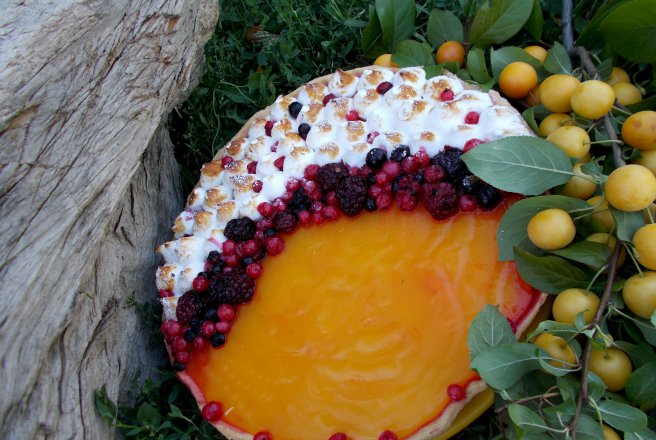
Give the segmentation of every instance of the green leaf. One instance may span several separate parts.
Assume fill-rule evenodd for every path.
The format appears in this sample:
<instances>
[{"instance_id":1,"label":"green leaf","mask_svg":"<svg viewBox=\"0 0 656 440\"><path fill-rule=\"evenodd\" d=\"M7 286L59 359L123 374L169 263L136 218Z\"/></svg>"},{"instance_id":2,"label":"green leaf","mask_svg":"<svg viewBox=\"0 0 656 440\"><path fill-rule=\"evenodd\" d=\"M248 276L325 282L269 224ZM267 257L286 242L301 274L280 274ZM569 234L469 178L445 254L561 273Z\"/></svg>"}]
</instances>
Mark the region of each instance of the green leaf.
<instances>
[{"instance_id":1,"label":"green leaf","mask_svg":"<svg viewBox=\"0 0 656 440\"><path fill-rule=\"evenodd\" d=\"M407 39L411 36L415 29L416 8L414 0L375 0L375 8L380 21L382 32L382 42L389 52L393 52L399 42Z\"/></svg>"},{"instance_id":2,"label":"green leaf","mask_svg":"<svg viewBox=\"0 0 656 440\"><path fill-rule=\"evenodd\" d=\"M487 3L479 9L474 18L469 34L469 40L474 46L481 47L485 47L495 44L499 44L507 40L516 34L524 25L527 21L533 8L533 3L525 0L496 0Z\"/></svg>"},{"instance_id":3,"label":"green leaf","mask_svg":"<svg viewBox=\"0 0 656 440\"><path fill-rule=\"evenodd\" d=\"M598 9L593 17L581 32L575 44L591 48L599 46L603 41L598 32L600 24L611 12L626 0L610 0Z\"/></svg>"},{"instance_id":4,"label":"green leaf","mask_svg":"<svg viewBox=\"0 0 656 440\"><path fill-rule=\"evenodd\" d=\"M547 51L547 56L544 63L544 66L547 71L553 74L571 74L572 68L571 61L566 49L558 42L554 42L554 46Z\"/></svg>"},{"instance_id":5,"label":"green leaf","mask_svg":"<svg viewBox=\"0 0 656 440\"><path fill-rule=\"evenodd\" d=\"M514 251L516 267L519 273L525 281L535 288L543 292L551 294L557 294L568 288L587 288L592 275L572 265L565 260L558 257L552 256L537 257L516 247Z\"/></svg>"},{"instance_id":6,"label":"green leaf","mask_svg":"<svg viewBox=\"0 0 656 440\"><path fill-rule=\"evenodd\" d=\"M149 404L145 402L139 406L137 413L137 419L142 422L155 426L159 425L161 422L161 415L158 410Z\"/></svg>"},{"instance_id":7,"label":"green leaf","mask_svg":"<svg viewBox=\"0 0 656 440\"><path fill-rule=\"evenodd\" d=\"M627 431L631 432L640 431L647 427L647 417L643 412L636 408L626 404L610 400L606 400L599 405L599 411L604 421L612 427L622 431Z\"/></svg>"},{"instance_id":8,"label":"green leaf","mask_svg":"<svg viewBox=\"0 0 656 440\"><path fill-rule=\"evenodd\" d=\"M560 392L562 396L564 401L575 402L578 396L579 391L580 387L580 382L572 375L568 375L557 378L557 385Z\"/></svg>"},{"instance_id":9,"label":"green leaf","mask_svg":"<svg viewBox=\"0 0 656 440\"><path fill-rule=\"evenodd\" d=\"M577 440L599 440L604 438L603 430L598 422L590 416L584 413L583 412L580 416L578 425L576 431L577 437L576 435Z\"/></svg>"},{"instance_id":10,"label":"green leaf","mask_svg":"<svg viewBox=\"0 0 656 440\"><path fill-rule=\"evenodd\" d=\"M648 343L653 346L656 346L656 324L653 323L647 320L627 315L627 318L634 322L641 332Z\"/></svg>"},{"instance_id":11,"label":"green leaf","mask_svg":"<svg viewBox=\"0 0 656 440\"><path fill-rule=\"evenodd\" d=\"M94 391L94 405L97 413L104 419L109 423L113 424L117 416L118 410L114 402L108 397L105 384L98 390Z\"/></svg>"},{"instance_id":12,"label":"green leaf","mask_svg":"<svg viewBox=\"0 0 656 440\"><path fill-rule=\"evenodd\" d=\"M651 97L634 104L627 106L630 111L634 113L641 111L648 110L656 110L656 95Z\"/></svg>"},{"instance_id":13,"label":"green leaf","mask_svg":"<svg viewBox=\"0 0 656 440\"><path fill-rule=\"evenodd\" d=\"M508 407L508 411L510 418L515 425L526 432L537 433L544 432L549 428L547 423L536 413L527 407L519 404L510 404Z\"/></svg>"},{"instance_id":14,"label":"green leaf","mask_svg":"<svg viewBox=\"0 0 656 440\"><path fill-rule=\"evenodd\" d=\"M464 40L464 32L462 24L458 18L450 11L435 9L430 13L427 25L426 36L429 42L436 48L446 41L457 41L462 43Z\"/></svg>"},{"instance_id":15,"label":"green leaf","mask_svg":"<svg viewBox=\"0 0 656 440\"><path fill-rule=\"evenodd\" d=\"M651 319L651 324L656 327L656 311L652 314Z\"/></svg>"},{"instance_id":16,"label":"green leaf","mask_svg":"<svg viewBox=\"0 0 656 440\"><path fill-rule=\"evenodd\" d=\"M471 367L476 370L483 380L492 387L499 390L508 388L515 384L523 375L540 367L537 355L537 347L532 344L524 343L515 343L513 344L502 344L479 354L472 362Z\"/></svg>"},{"instance_id":17,"label":"green leaf","mask_svg":"<svg viewBox=\"0 0 656 440\"><path fill-rule=\"evenodd\" d=\"M591 266L595 269L598 269L605 265L609 260L611 255L608 247L606 244L588 241L578 241L562 249L551 251L551 253L567 259Z\"/></svg>"},{"instance_id":18,"label":"green leaf","mask_svg":"<svg viewBox=\"0 0 656 440\"><path fill-rule=\"evenodd\" d=\"M532 130L537 133L539 132L539 127L536 121L534 111L534 107L531 107L522 112L522 116L523 118Z\"/></svg>"},{"instance_id":19,"label":"green leaf","mask_svg":"<svg viewBox=\"0 0 656 440\"><path fill-rule=\"evenodd\" d=\"M482 311L478 313L471 323L468 332L468 345L470 356L472 360L480 353L501 344L509 344L516 342L516 338L507 319L499 310L497 306L486 305Z\"/></svg>"},{"instance_id":20,"label":"green leaf","mask_svg":"<svg viewBox=\"0 0 656 440\"><path fill-rule=\"evenodd\" d=\"M611 206L609 206L610 211L615 221L617 228L617 236L620 240L627 241L631 241L636 231L641 227L645 225L644 215L642 211L632 212L621 211Z\"/></svg>"},{"instance_id":21,"label":"green leaf","mask_svg":"<svg viewBox=\"0 0 656 440\"><path fill-rule=\"evenodd\" d=\"M485 143L463 155L462 159L473 173L486 182L502 190L527 195L537 195L553 187L567 182L573 174L570 160L562 150L549 141L543 139L526 136L513 136Z\"/></svg>"},{"instance_id":22,"label":"green leaf","mask_svg":"<svg viewBox=\"0 0 656 440\"><path fill-rule=\"evenodd\" d=\"M625 432L624 436L624 440L656 440L656 432L648 428L637 432Z\"/></svg>"},{"instance_id":23,"label":"green leaf","mask_svg":"<svg viewBox=\"0 0 656 440\"><path fill-rule=\"evenodd\" d=\"M620 5L608 14L599 26L599 32L611 48L623 57L635 62L651 62L656 60L656 3L652 0L632 0Z\"/></svg>"},{"instance_id":24,"label":"green leaf","mask_svg":"<svg viewBox=\"0 0 656 440\"><path fill-rule=\"evenodd\" d=\"M539 323L537 327L531 333L527 335L527 340L532 340L536 336L542 333L548 332L549 333L567 340L575 337L580 333L573 324L561 323L555 321L547 320Z\"/></svg>"},{"instance_id":25,"label":"green leaf","mask_svg":"<svg viewBox=\"0 0 656 440\"><path fill-rule=\"evenodd\" d=\"M440 75L442 75L444 71L444 67L439 65L435 65L431 66L424 66L424 70L426 73L426 79L430 79L431 78Z\"/></svg>"},{"instance_id":26,"label":"green leaf","mask_svg":"<svg viewBox=\"0 0 656 440\"><path fill-rule=\"evenodd\" d=\"M467 67L473 79L480 84L488 82L491 78L487 69L486 61L484 51L479 48L471 48L467 56Z\"/></svg>"},{"instance_id":27,"label":"green leaf","mask_svg":"<svg viewBox=\"0 0 656 440\"><path fill-rule=\"evenodd\" d=\"M650 362L635 370L631 375L628 380L625 388L627 397L631 400L633 404L640 407L644 406L649 407L656 405L656 362Z\"/></svg>"},{"instance_id":28,"label":"green leaf","mask_svg":"<svg viewBox=\"0 0 656 440\"><path fill-rule=\"evenodd\" d=\"M588 374L588 385L589 397L594 401L599 401L602 397L606 391L606 386L602 379L594 373L589 371Z\"/></svg>"},{"instance_id":29,"label":"green leaf","mask_svg":"<svg viewBox=\"0 0 656 440\"><path fill-rule=\"evenodd\" d=\"M520 61L530 64L536 69L539 69L542 65L539 60L529 54L521 48L512 46L506 46L497 50L491 49L490 54L491 67L494 77L498 79L503 69L509 64L513 62Z\"/></svg>"},{"instance_id":30,"label":"green leaf","mask_svg":"<svg viewBox=\"0 0 656 440\"><path fill-rule=\"evenodd\" d=\"M639 368L648 363L656 362L656 353L648 344L644 343L637 345L622 341L615 341L614 344L623 351L625 351L630 357L635 367Z\"/></svg>"},{"instance_id":31,"label":"green leaf","mask_svg":"<svg viewBox=\"0 0 656 440\"><path fill-rule=\"evenodd\" d=\"M368 59L372 60L376 58L380 55L386 52L386 49L382 42L382 38L383 34L379 18L373 5L370 8L370 19L367 25L362 31L361 46L364 54Z\"/></svg>"},{"instance_id":32,"label":"green leaf","mask_svg":"<svg viewBox=\"0 0 656 440\"><path fill-rule=\"evenodd\" d=\"M406 40L398 43L395 51L392 56L392 61L401 67L422 66L430 66L435 65L430 46L425 43L420 43L414 40Z\"/></svg>"},{"instance_id":33,"label":"green leaf","mask_svg":"<svg viewBox=\"0 0 656 440\"><path fill-rule=\"evenodd\" d=\"M539 0L534 0L533 8L529 17L527 21L524 26L527 32L536 40L541 40L544 20L541 6Z\"/></svg>"},{"instance_id":34,"label":"green leaf","mask_svg":"<svg viewBox=\"0 0 656 440\"><path fill-rule=\"evenodd\" d=\"M534 215L543 210L551 208L559 208L571 213L584 214L592 212L593 208L585 201L575 198L557 195L552 195L548 196L539 196L521 200L513 204L504 215L500 222L497 233L497 243L499 251L499 261L507 261L513 259L513 247L517 246L525 250L531 250L536 249L530 242L527 237L527 227L530 220ZM481 148L484 144L477 147Z\"/></svg>"}]
</instances>

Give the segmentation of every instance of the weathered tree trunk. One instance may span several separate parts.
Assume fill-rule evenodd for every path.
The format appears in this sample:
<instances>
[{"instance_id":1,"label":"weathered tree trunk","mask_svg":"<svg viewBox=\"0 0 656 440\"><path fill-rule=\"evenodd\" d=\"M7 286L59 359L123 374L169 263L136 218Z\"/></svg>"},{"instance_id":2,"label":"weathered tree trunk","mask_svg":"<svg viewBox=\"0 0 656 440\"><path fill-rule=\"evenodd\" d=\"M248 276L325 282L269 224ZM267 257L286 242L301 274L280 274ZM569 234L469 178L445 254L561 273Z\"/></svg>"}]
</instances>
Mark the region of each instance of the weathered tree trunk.
<instances>
[{"instance_id":1,"label":"weathered tree trunk","mask_svg":"<svg viewBox=\"0 0 656 440\"><path fill-rule=\"evenodd\" d=\"M155 361L146 331L140 328L135 308L129 306L129 297L141 302L154 297L155 246L167 237L171 217L182 207L178 170L163 122L173 107L185 99L198 75L202 60L202 47L212 33L218 14L218 0L57 0L34 2L16 1L4 2L0 26L0 268L0 439L63 438L109 439L115 434L93 411L93 392L105 383L110 397L116 399L137 370L151 369Z\"/></svg>"}]
</instances>

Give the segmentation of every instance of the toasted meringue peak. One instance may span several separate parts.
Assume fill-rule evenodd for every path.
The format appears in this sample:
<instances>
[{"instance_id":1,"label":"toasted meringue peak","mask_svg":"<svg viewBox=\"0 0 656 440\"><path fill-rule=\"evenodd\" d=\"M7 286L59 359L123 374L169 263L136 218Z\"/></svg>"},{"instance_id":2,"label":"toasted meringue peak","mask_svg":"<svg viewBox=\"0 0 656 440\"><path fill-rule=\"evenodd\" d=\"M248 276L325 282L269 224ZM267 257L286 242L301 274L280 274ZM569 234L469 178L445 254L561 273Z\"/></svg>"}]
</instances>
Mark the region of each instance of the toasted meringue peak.
<instances>
[{"instance_id":1,"label":"toasted meringue peak","mask_svg":"<svg viewBox=\"0 0 656 440\"><path fill-rule=\"evenodd\" d=\"M205 196L203 207L206 210L215 211L218 205L223 202L230 200L232 197L232 189L225 186L221 186L208 189Z\"/></svg>"},{"instance_id":2,"label":"toasted meringue peak","mask_svg":"<svg viewBox=\"0 0 656 440\"><path fill-rule=\"evenodd\" d=\"M372 89L360 90L362 91L357 92L353 99L353 106L358 112L360 116L366 119L370 117L372 110L374 110L380 106L380 102L383 100L383 96L374 90Z\"/></svg>"},{"instance_id":3,"label":"toasted meringue peak","mask_svg":"<svg viewBox=\"0 0 656 440\"><path fill-rule=\"evenodd\" d=\"M291 96L287 95L288 96L279 96L276 100L272 106L271 115L272 120L277 121L283 118L288 118L289 114L288 108L291 103L295 102L295 98Z\"/></svg>"},{"instance_id":4,"label":"toasted meringue peak","mask_svg":"<svg viewBox=\"0 0 656 440\"><path fill-rule=\"evenodd\" d=\"M397 107L405 101L412 100L416 99L419 95L418 91L413 87L406 84L402 84L394 87L384 95L384 100L390 107L395 108Z\"/></svg>"},{"instance_id":5,"label":"toasted meringue peak","mask_svg":"<svg viewBox=\"0 0 656 440\"><path fill-rule=\"evenodd\" d=\"M338 68L335 74L329 84L329 88L332 93L338 97L342 96L346 96L350 97L354 94L357 88L358 81L358 77L348 72L343 71Z\"/></svg>"},{"instance_id":6,"label":"toasted meringue peak","mask_svg":"<svg viewBox=\"0 0 656 440\"><path fill-rule=\"evenodd\" d=\"M313 103L317 103L321 104L323 99L329 92L328 87L322 84L318 83L310 83L303 85L298 97L298 101L304 105L308 105Z\"/></svg>"},{"instance_id":7,"label":"toasted meringue peak","mask_svg":"<svg viewBox=\"0 0 656 440\"><path fill-rule=\"evenodd\" d=\"M228 154L235 159L239 159L243 158L246 149L249 144L249 141L247 137L242 137L233 140L229 142L225 148Z\"/></svg>"},{"instance_id":8,"label":"toasted meringue peak","mask_svg":"<svg viewBox=\"0 0 656 440\"><path fill-rule=\"evenodd\" d=\"M271 151L271 147L274 143L273 138L266 136L259 136L251 140L246 150L244 157L249 162L257 161L265 154Z\"/></svg>"},{"instance_id":9,"label":"toasted meringue peak","mask_svg":"<svg viewBox=\"0 0 656 440\"><path fill-rule=\"evenodd\" d=\"M201 167L200 182L200 186L204 188L208 188L218 186L223 182L224 169L220 160L214 160L210 162L205 164Z\"/></svg>"},{"instance_id":10,"label":"toasted meringue peak","mask_svg":"<svg viewBox=\"0 0 656 440\"><path fill-rule=\"evenodd\" d=\"M175 220L172 229L175 238L180 238L186 235L191 235L193 231L194 215L192 211L184 211L178 215Z\"/></svg>"},{"instance_id":11,"label":"toasted meringue peak","mask_svg":"<svg viewBox=\"0 0 656 440\"><path fill-rule=\"evenodd\" d=\"M441 94L447 89L451 90L456 95L462 92L464 88L460 81L451 78L447 76L435 76L435 77L428 79L423 87L423 94L424 98L437 102L441 102Z\"/></svg>"},{"instance_id":12,"label":"toasted meringue peak","mask_svg":"<svg viewBox=\"0 0 656 440\"><path fill-rule=\"evenodd\" d=\"M322 103L311 103L311 104L303 106L297 118L298 124L305 123L312 125L317 123L321 118L324 107Z\"/></svg>"},{"instance_id":13,"label":"toasted meringue peak","mask_svg":"<svg viewBox=\"0 0 656 440\"><path fill-rule=\"evenodd\" d=\"M257 118L252 121L250 126L248 130L248 138L251 139L257 138L257 137L266 135L265 126L269 119L261 118Z\"/></svg>"},{"instance_id":14,"label":"toasted meringue peak","mask_svg":"<svg viewBox=\"0 0 656 440\"><path fill-rule=\"evenodd\" d=\"M196 211L194 215L193 233L197 236L207 236L210 229L215 226L216 223L214 213L207 211Z\"/></svg>"},{"instance_id":15,"label":"toasted meringue peak","mask_svg":"<svg viewBox=\"0 0 656 440\"><path fill-rule=\"evenodd\" d=\"M362 74L359 82L357 88L358 92L363 90L372 89L375 91L376 87L381 83L386 81L391 82L395 75L389 70L377 69L375 68L370 70L365 70Z\"/></svg>"},{"instance_id":16,"label":"toasted meringue peak","mask_svg":"<svg viewBox=\"0 0 656 440\"><path fill-rule=\"evenodd\" d=\"M324 116L325 120L330 121L335 121L345 119L348 112L352 107L352 99L346 98L337 98L332 100L328 103L324 109Z\"/></svg>"},{"instance_id":17,"label":"toasted meringue peak","mask_svg":"<svg viewBox=\"0 0 656 440\"><path fill-rule=\"evenodd\" d=\"M403 84L412 86L417 89L421 89L424 85L426 81L426 75L424 69L419 67L412 67L408 68L404 68L400 70L395 74L392 82L394 86L398 86Z\"/></svg>"},{"instance_id":18,"label":"toasted meringue peak","mask_svg":"<svg viewBox=\"0 0 656 440\"><path fill-rule=\"evenodd\" d=\"M193 189L187 198L186 208L192 210L200 210L205 198L206 191L203 187L198 187Z\"/></svg>"}]
</instances>

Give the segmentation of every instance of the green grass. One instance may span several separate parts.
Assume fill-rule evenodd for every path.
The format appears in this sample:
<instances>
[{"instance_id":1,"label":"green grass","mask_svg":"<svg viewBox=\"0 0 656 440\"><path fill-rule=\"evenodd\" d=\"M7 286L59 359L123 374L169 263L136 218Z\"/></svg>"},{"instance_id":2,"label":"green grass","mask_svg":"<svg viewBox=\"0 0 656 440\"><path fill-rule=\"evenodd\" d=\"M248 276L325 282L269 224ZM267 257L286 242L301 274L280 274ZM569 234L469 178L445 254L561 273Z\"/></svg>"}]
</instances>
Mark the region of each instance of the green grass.
<instances>
[{"instance_id":1,"label":"green grass","mask_svg":"<svg viewBox=\"0 0 656 440\"><path fill-rule=\"evenodd\" d=\"M369 0L328 0L319 2L309 0L247 0L242 2L221 0L221 12L215 33L205 47L206 57L205 73L188 100L172 117L170 126L177 159L180 164L185 192L189 191L197 181L200 166L211 159L217 151L227 143L251 115L273 102L278 95L286 94L312 78L332 72L338 68L350 68L367 64L359 51L361 27L367 22ZM249 41L246 37L247 29L257 25L261 28L255 33L258 41Z\"/></svg>"}]
</instances>

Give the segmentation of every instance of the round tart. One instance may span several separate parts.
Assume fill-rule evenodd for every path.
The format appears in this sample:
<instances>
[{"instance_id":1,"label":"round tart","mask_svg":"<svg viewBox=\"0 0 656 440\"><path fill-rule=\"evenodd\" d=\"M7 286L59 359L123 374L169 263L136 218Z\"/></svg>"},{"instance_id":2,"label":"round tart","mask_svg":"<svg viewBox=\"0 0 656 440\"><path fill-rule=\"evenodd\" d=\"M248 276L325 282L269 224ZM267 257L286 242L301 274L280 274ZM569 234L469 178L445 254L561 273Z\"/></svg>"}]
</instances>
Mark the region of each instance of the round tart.
<instances>
[{"instance_id":1,"label":"round tart","mask_svg":"<svg viewBox=\"0 0 656 440\"><path fill-rule=\"evenodd\" d=\"M157 248L165 259L156 276L164 311L163 331L174 369L196 398L205 418L229 439L432 439L448 430L460 410L487 387L469 367L467 333L470 321L487 304L497 304L518 334L527 327L545 298L521 280L512 263L497 261L496 230L500 218L516 197L501 193L469 173L459 156L481 143L509 135L533 135L518 113L495 92L484 93L450 75L427 78L422 67L397 69L370 67L317 78L253 116L213 161L202 167L200 181L173 227L176 239Z\"/></svg>"}]
</instances>

